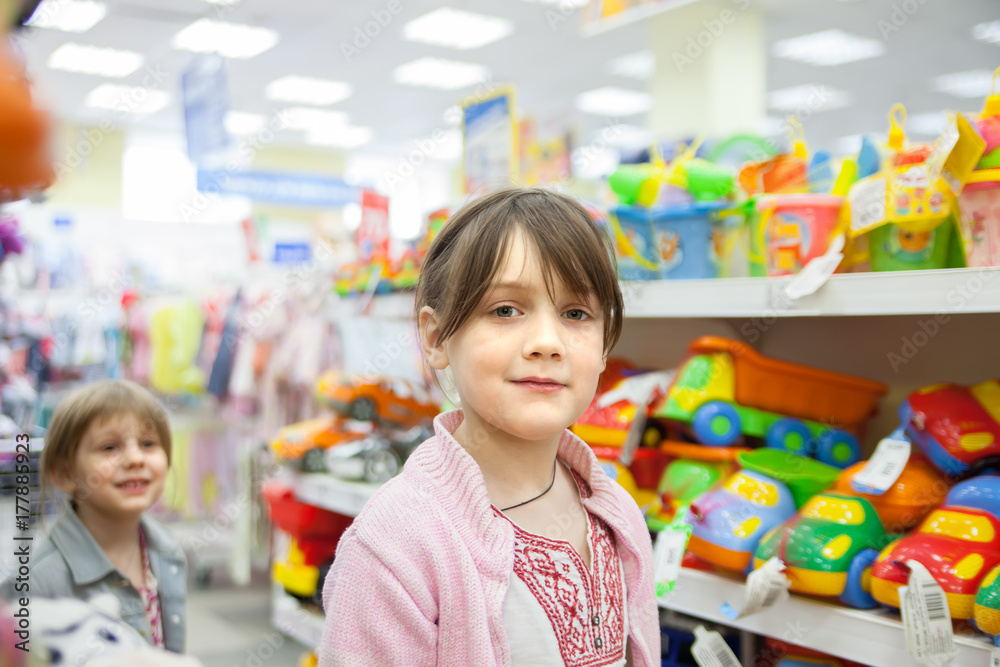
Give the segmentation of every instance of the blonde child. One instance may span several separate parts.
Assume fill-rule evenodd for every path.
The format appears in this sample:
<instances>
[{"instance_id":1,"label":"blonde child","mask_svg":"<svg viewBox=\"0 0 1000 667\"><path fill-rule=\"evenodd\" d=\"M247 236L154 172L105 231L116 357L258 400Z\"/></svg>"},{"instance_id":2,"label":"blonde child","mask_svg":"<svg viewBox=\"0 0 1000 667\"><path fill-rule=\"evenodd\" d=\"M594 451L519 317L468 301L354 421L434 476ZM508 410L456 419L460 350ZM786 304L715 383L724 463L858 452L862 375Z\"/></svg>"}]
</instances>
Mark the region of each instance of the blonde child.
<instances>
[{"instance_id":1,"label":"blonde child","mask_svg":"<svg viewBox=\"0 0 1000 667\"><path fill-rule=\"evenodd\" d=\"M183 653L185 640L186 561L177 539L145 514L162 494L171 455L171 434L166 414L154 397L139 385L125 381L103 381L77 389L58 404L47 433L41 459L42 489L53 484L64 492L68 499L45 538L31 547L28 577L10 576L0 587L0 595L8 599L74 597L86 600L98 593L113 593L121 603L122 618L152 645Z\"/></svg>"},{"instance_id":2,"label":"blonde child","mask_svg":"<svg viewBox=\"0 0 1000 667\"><path fill-rule=\"evenodd\" d=\"M324 591L326 623L319 655L319 666L451 666L528 665L644 666L660 665L660 639L650 540L641 512L629 495L603 472L591 450L567 429L590 405L608 354L621 332L623 302L608 241L586 210L571 198L541 189L500 189L468 204L447 223L428 251L417 290L416 307L421 345L427 362L436 371L449 370L462 407L435 418L435 434L415 451L400 474L376 493L341 539Z\"/></svg>"}]
</instances>

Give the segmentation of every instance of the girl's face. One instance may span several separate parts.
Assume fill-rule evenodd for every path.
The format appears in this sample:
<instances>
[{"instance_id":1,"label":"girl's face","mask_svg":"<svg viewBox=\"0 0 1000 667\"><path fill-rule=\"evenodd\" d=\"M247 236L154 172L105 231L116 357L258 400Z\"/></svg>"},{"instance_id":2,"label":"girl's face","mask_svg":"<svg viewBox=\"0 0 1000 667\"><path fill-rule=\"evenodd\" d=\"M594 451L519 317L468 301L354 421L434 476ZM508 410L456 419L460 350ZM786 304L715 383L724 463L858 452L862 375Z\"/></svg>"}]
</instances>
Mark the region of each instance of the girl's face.
<instances>
[{"instance_id":1,"label":"girl's face","mask_svg":"<svg viewBox=\"0 0 1000 667\"><path fill-rule=\"evenodd\" d=\"M425 352L432 367L442 370L450 365L466 418L466 439L477 442L476 427L489 425L518 440L533 441L555 438L584 412L595 396L598 379L605 366L602 311L595 298L584 299L571 295L558 280L551 299L544 283L542 267L533 248L520 230L511 238L505 262L491 290L460 329L449 339L435 348L425 343ZM422 330L434 339L433 325L422 315Z\"/></svg>"},{"instance_id":2,"label":"girl's face","mask_svg":"<svg viewBox=\"0 0 1000 667\"><path fill-rule=\"evenodd\" d=\"M71 473L61 472L54 480L59 487L73 496L79 507L87 507L110 517L135 518L151 507L162 494L168 466L166 453L152 424L144 424L132 413L119 413L91 423L84 434L76 453Z\"/></svg>"}]
</instances>

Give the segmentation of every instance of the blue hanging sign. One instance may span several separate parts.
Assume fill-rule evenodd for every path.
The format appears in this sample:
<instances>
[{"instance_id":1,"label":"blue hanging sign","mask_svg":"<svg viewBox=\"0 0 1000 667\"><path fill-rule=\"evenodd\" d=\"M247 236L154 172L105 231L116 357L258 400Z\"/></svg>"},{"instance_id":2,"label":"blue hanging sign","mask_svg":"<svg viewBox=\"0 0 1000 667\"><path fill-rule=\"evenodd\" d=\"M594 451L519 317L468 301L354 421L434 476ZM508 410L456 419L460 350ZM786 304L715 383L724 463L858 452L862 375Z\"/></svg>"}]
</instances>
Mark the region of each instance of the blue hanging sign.
<instances>
[{"instance_id":1,"label":"blue hanging sign","mask_svg":"<svg viewBox=\"0 0 1000 667\"><path fill-rule=\"evenodd\" d=\"M199 169L197 177L198 190L204 192L244 196L254 201L294 206L323 208L338 207L357 202L359 197L358 191L352 186L337 178L325 176L262 172L211 170Z\"/></svg>"}]
</instances>

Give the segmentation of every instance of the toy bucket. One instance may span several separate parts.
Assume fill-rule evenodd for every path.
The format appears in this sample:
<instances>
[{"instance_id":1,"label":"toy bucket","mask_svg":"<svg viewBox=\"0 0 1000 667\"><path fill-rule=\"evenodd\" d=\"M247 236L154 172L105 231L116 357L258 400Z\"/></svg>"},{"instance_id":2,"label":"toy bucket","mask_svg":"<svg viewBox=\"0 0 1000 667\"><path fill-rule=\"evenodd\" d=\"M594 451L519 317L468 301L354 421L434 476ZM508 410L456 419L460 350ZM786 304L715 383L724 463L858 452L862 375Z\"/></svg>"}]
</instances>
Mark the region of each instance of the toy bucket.
<instances>
[{"instance_id":1,"label":"toy bucket","mask_svg":"<svg viewBox=\"0 0 1000 667\"><path fill-rule=\"evenodd\" d=\"M826 253L831 238L837 233L844 200L842 196L814 193L763 195L756 200L750 218L750 243L749 252L751 276L780 276L798 273L810 260Z\"/></svg>"},{"instance_id":2,"label":"toy bucket","mask_svg":"<svg viewBox=\"0 0 1000 667\"><path fill-rule=\"evenodd\" d=\"M631 206L616 206L609 211L608 221L614 244L618 267L619 278L623 280L651 280L659 277L659 265L653 251L654 243L652 225L648 215L648 209Z\"/></svg>"},{"instance_id":3,"label":"toy bucket","mask_svg":"<svg viewBox=\"0 0 1000 667\"><path fill-rule=\"evenodd\" d=\"M967 265L974 268L1000 266L1000 181L967 184L959 197L960 222L959 227Z\"/></svg>"},{"instance_id":4,"label":"toy bucket","mask_svg":"<svg viewBox=\"0 0 1000 667\"><path fill-rule=\"evenodd\" d=\"M951 243L953 225L949 219L929 231L913 232L904 227L891 223L887 223L868 232L871 271L895 271L946 268L949 263L949 247Z\"/></svg>"}]
</instances>

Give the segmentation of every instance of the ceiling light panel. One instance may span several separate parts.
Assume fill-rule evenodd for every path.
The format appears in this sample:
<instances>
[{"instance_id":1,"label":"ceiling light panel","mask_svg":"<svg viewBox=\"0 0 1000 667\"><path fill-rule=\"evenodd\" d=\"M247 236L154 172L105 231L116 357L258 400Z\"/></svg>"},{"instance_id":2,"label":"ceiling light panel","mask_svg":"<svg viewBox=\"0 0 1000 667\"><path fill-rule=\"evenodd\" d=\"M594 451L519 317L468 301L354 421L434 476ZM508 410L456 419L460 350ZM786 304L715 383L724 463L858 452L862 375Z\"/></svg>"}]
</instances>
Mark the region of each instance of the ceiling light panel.
<instances>
[{"instance_id":1,"label":"ceiling light panel","mask_svg":"<svg viewBox=\"0 0 1000 667\"><path fill-rule=\"evenodd\" d=\"M655 73L655 56L651 50L645 50L615 58L607 63L606 70L609 74L640 80L647 80Z\"/></svg>"},{"instance_id":2,"label":"ceiling light panel","mask_svg":"<svg viewBox=\"0 0 1000 667\"><path fill-rule=\"evenodd\" d=\"M103 3L89 0L44 0L36 9L27 25L44 28L54 29L66 32L81 33L90 29L105 17L107 9Z\"/></svg>"},{"instance_id":3,"label":"ceiling light panel","mask_svg":"<svg viewBox=\"0 0 1000 667\"><path fill-rule=\"evenodd\" d=\"M245 59L254 57L273 47L278 42L278 32L265 28L231 23L202 18L191 24L175 35L172 42L173 48L199 53L218 53L226 58Z\"/></svg>"},{"instance_id":4,"label":"ceiling light panel","mask_svg":"<svg viewBox=\"0 0 1000 667\"><path fill-rule=\"evenodd\" d=\"M973 36L975 39L996 44L1000 44L1000 20L996 21L977 24L973 29Z\"/></svg>"},{"instance_id":5,"label":"ceiling light panel","mask_svg":"<svg viewBox=\"0 0 1000 667\"><path fill-rule=\"evenodd\" d=\"M228 111L224 119L224 123L226 131L233 135L243 136L252 135L265 129L267 122L265 115L252 113L236 111Z\"/></svg>"},{"instance_id":6,"label":"ceiling light panel","mask_svg":"<svg viewBox=\"0 0 1000 667\"><path fill-rule=\"evenodd\" d=\"M944 93L963 98L979 98L988 96L991 92L993 83L994 72L986 69L978 69L938 76L933 80L932 85L935 91Z\"/></svg>"},{"instance_id":7,"label":"ceiling light panel","mask_svg":"<svg viewBox=\"0 0 1000 667\"><path fill-rule=\"evenodd\" d=\"M780 41L774 44L772 52L775 57L798 61L817 66L833 66L881 56L885 53L885 46L881 41L862 37L838 30L827 30Z\"/></svg>"},{"instance_id":8,"label":"ceiling light panel","mask_svg":"<svg viewBox=\"0 0 1000 667\"><path fill-rule=\"evenodd\" d=\"M581 112L605 116L628 116L644 112L650 109L652 105L651 97L646 93L614 87L605 87L580 94L576 98L576 108Z\"/></svg>"},{"instance_id":9,"label":"ceiling light panel","mask_svg":"<svg viewBox=\"0 0 1000 667\"><path fill-rule=\"evenodd\" d=\"M138 70L144 64L144 55L135 52L84 45L68 42L56 49L50 56L47 62L49 68L63 71L115 78L125 77Z\"/></svg>"},{"instance_id":10,"label":"ceiling light panel","mask_svg":"<svg viewBox=\"0 0 1000 667\"><path fill-rule=\"evenodd\" d=\"M778 90L767 93L767 103L769 108L799 114L804 114L830 110L846 107L854 103L851 95L844 91L817 84L804 84L797 86Z\"/></svg>"},{"instance_id":11,"label":"ceiling light panel","mask_svg":"<svg viewBox=\"0 0 1000 667\"><path fill-rule=\"evenodd\" d=\"M394 72L394 80L398 83L406 85L452 90L469 86L487 80L489 75L489 70L485 66L477 64L429 57L425 57L397 67Z\"/></svg>"},{"instance_id":12,"label":"ceiling light panel","mask_svg":"<svg viewBox=\"0 0 1000 667\"><path fill-rule=\"evenodd\" d=\"M347 98L352 94L352 88L348 83L337 81L292 75L275 80L266 86L265 93L268 98L272 100L321 106L330 105Z\"/></svg>"},{"instance_id":13,"label":"ceiling light panel","mask_svg":"<svg viewBox=\"0 0 1000 667\"><path fill-rule=\"evenodd\" d=\"M526 1L540 4L551 5L558 5L561 7L566 7L575 9L577 8L581 8L589 4L590 0L524 0Z\"/></svg>"},{"instance_id":14,"label":"ceiling light panel","mask_svg":"<svg viewBox=\"0 0 1000 667\"><path fill-rule=\"evenodd\" d=\"M170 99L168 93L158 90L105 83L93 89L88 95L85 101L85 107L110 110L127 114L140 115L156 112L166 107Z\"/></svg>"},{"instance_id":15,"label":"ceiling light panel","mask_svg":"<svg viewBox=\"0 0 1000 667\"><path fill-rule=\"evenodd\" d=\"M403 35L408 40L457 49L474 49L499 40L511 34L514 28L513 23L506 19L444 7L404 24Z\"/></svg>"}]
</instances>

